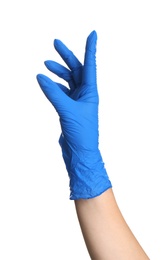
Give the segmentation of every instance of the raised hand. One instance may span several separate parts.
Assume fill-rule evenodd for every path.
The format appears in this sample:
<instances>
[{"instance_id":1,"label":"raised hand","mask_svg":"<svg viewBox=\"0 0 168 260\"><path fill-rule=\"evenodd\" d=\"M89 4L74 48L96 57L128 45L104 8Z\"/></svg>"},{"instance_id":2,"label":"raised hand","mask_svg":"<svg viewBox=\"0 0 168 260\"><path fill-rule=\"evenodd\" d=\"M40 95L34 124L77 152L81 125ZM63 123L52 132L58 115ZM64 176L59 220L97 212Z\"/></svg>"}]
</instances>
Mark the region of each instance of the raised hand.
<instances>
[{"instance_id":1,"label":"raised hand","mask_svg":"<svg viewBox=\"0 0 168 260\"><path fill-rule=\"evenodd\" d=\"M69 88L59 83L54 82L49 78L44 75L40 74L37 75L38 82L43 92L55 108L60 118L62 133L60 137L59 142L62 148L62 153L70 179L70 191L71 189L70 199L91 198L99 195L106 190L111 187L111 185L105 169L99 149L98 138L99 138L98 129L98 96L96 74L96 49L97 35L95 31L94 31L87 37L84 61L84 65L76 58L72 51L71 51L59 40L54 40L54 47L67 65L68 69L54 61L46 61L45 64L49 70L68 82Z\"/></svg>"}]
</instances>

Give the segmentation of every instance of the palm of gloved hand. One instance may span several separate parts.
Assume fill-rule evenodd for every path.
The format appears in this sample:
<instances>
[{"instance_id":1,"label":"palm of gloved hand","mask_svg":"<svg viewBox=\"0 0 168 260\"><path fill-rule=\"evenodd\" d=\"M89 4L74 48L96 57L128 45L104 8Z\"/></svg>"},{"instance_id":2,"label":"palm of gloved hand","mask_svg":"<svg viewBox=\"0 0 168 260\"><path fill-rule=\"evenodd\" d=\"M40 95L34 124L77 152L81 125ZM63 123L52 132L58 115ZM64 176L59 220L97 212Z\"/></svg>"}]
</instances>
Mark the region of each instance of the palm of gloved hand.
<instances>
[{"instance_id":1,"label":"palm of gloved hand","mask_svg":"<svg viewBox=\"0 0 168 260\"><path fill-rule=\"evenodd\" d=\"M55 48L68 66L70 70L53 61L46 61L45 64L48 69L69 83L69 89L61 84L53 82L46 76L38 74L37 79L44 93L56 109L60 117L60 121L62 130L62 134L60 138L60 144L65 146L64 141L74 150L82 151L87 150L94 150L98 148L98 97L96 81L96 63L95 61L96 45L97 36L94 30L89 36L87 40L84 64L83 66L69 49L59 40L55 40L54 43Z\"/></svg>"}]
</instances>

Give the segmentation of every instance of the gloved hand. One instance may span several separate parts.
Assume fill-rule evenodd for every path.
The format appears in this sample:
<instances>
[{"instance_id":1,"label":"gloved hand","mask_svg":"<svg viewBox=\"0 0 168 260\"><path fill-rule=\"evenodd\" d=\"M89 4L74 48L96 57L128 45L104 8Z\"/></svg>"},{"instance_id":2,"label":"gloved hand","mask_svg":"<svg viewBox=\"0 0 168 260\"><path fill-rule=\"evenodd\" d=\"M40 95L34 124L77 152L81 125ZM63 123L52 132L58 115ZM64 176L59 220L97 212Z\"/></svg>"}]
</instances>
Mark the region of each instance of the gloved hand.
<instances>
[{"instance_id":1,"label":"gloved hand","mask_svg":"<svg viewBox=\"0 0 168 260\"><path fill-rule=\"evenodd\" d=\"M62 148L62 153L69 176L70 180L70 199L75 200L92 198L98 196L112 186L104 166L99 148L98 117L98 106L99 100L98 95L96 73L96 49L97 35L95 31L92 31L88 37L86 43L84 62L83 66L72 52L59 40L54 40L54 47L67 65L69 69L53 61L46 61L45 64L48 69L69 83L69 88L59 83L54 82L49 78L44 75L40 74L37 75L37 80L42 90L57 111L59 116L62 132L59 141Z\"/></svg>"}]
</instances>

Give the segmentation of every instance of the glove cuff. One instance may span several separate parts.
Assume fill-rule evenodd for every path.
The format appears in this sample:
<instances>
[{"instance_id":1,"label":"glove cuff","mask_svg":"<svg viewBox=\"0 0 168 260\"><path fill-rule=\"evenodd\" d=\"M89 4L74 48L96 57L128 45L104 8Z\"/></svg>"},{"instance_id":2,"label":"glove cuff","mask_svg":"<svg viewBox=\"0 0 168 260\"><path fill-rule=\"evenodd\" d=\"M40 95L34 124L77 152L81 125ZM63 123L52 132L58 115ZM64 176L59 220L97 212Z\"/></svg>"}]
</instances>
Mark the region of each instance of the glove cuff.
<instances>
[{"instance_id":1,"label":"glove cuff","mask_svg":"<svg viewBox=\"0 0 168 260\"><path fill-rule=\"evenodd\" d=\"M103 163L101 155L99 150L95 151L97 152L88 152L83 154L82 159L80 156L80 158L74 166L74 167L68 169L68 171L70 178L70 200L87 199L93 198L100 195L101 194L108 189L112 187L112 185L110 181Z\"/></svg>"},{"instance_id":2,"label":"glove cuff","mask_svg":"<svg viewBox=\"0 0 168 260\"><path fill-rule=\"evenodd\" d=\"M86 199L93 198L101 194L108 189L112 187L112 185L107 174L102 158L101 154L98 148L91 150L71 147L64 139L61 135L59 142L62 148L62 154L66 167L70 180L69 184L70 188L70 200Z\"/></svg>"}]
</instances>

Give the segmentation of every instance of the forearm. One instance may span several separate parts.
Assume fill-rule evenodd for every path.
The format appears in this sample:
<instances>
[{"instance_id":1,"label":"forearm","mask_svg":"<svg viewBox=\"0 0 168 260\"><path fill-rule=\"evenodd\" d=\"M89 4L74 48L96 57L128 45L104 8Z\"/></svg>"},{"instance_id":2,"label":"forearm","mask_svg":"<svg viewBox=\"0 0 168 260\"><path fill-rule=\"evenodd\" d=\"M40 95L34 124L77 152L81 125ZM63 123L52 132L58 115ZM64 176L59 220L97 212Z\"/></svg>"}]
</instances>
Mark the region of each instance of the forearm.
<instances>
[{"instance_id":1,"label":"forearm","mask_svg":"<svg viewBox=\"0 0 168 260\"><path fill-rule=\"evenodd\" d=\"M112 189L109 189L101 195L92 199L84 200L76 200L75 203L77 214L85 242L92 260L136 260L145 260L149 259L138 242L129 228L122 215L119 209L114 196Z\"/></svg>"}]
</instances>

